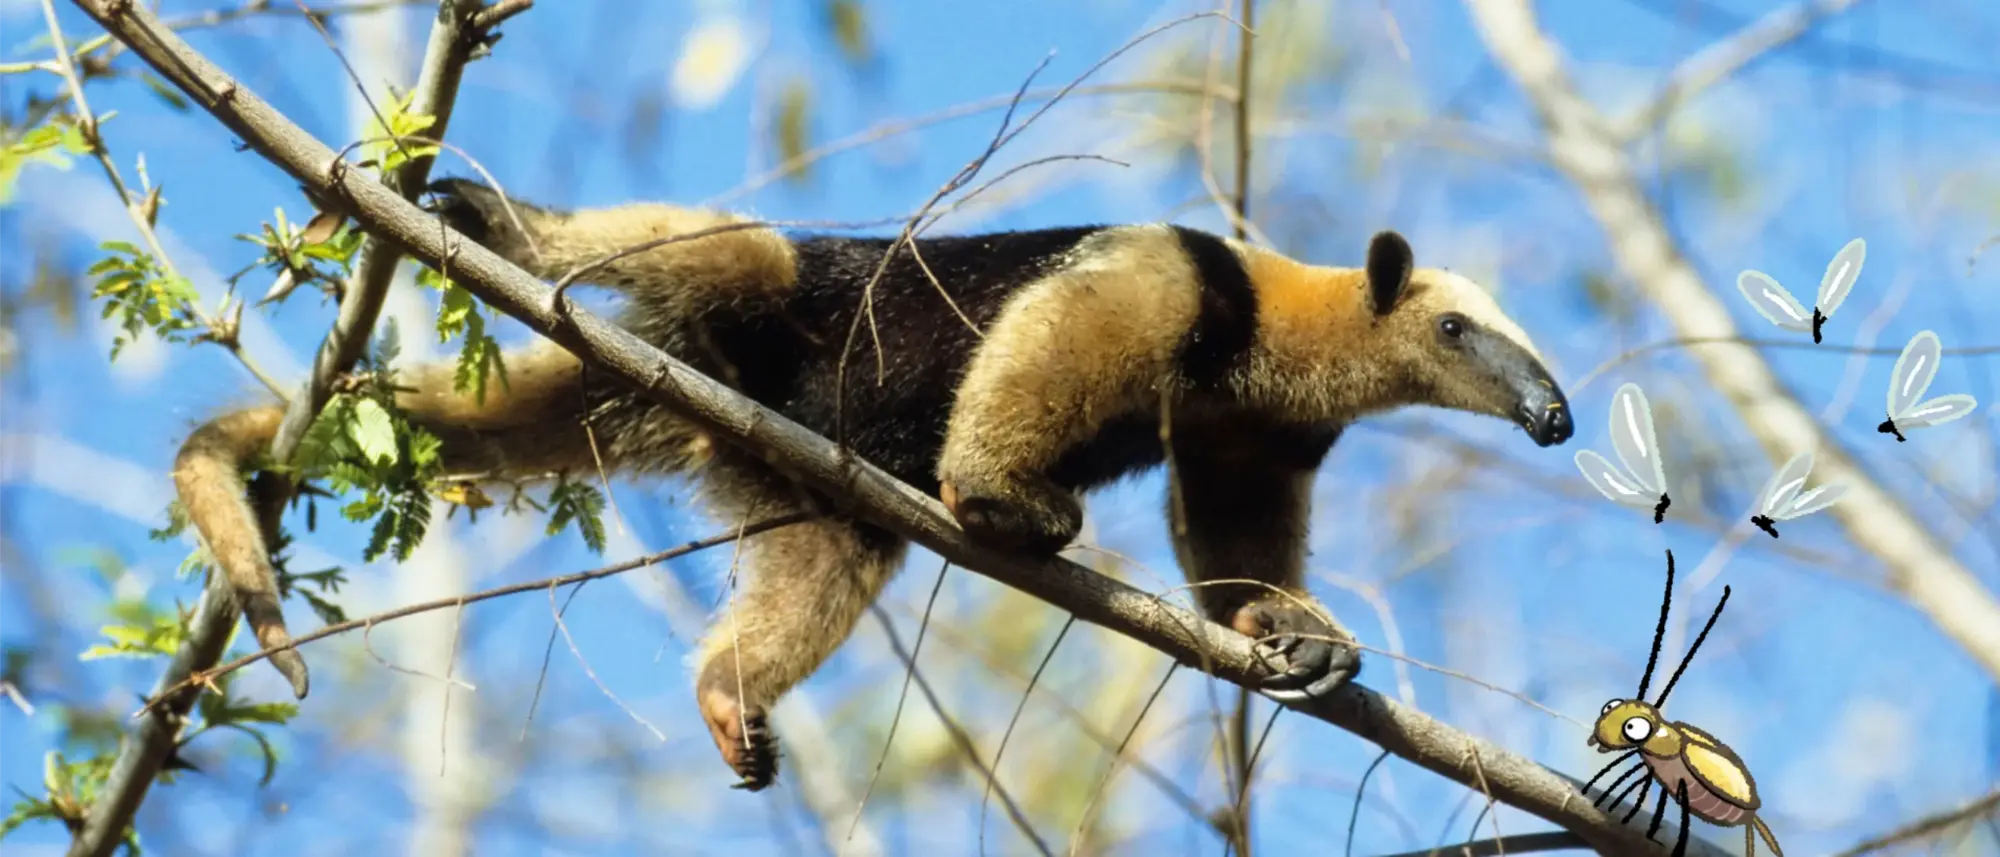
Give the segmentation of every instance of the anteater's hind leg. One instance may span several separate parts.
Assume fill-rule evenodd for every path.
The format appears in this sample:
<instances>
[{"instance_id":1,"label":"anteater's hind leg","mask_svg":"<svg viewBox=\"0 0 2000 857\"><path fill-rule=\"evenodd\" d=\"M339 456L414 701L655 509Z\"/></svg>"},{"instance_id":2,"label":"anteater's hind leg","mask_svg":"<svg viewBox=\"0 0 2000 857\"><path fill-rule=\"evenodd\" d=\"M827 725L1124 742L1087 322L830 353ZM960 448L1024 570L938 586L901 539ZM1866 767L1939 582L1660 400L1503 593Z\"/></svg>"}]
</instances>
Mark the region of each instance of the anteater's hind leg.
<instances>
[{"instance_id":1,"label":"anteater's hind leg","mask_svg":"<svg viewBox=\"0 0 2000 857\"><path fill-rule=\"evenodd\" d=\"M767 722L769 710L788 690L812 673L840 646L901 564L907 543L877 526L840 516L823 516L749 537L741 545L730 604L710 628L698 651L697 703L725 762L742 778L737 787L756 791L770 785L777 772L777 741ZM782 515L813 510L823 505L762 463L734 450L721 450L702 476L711 508L730 525L753 523Z\"/></svg>"}]
</instances>

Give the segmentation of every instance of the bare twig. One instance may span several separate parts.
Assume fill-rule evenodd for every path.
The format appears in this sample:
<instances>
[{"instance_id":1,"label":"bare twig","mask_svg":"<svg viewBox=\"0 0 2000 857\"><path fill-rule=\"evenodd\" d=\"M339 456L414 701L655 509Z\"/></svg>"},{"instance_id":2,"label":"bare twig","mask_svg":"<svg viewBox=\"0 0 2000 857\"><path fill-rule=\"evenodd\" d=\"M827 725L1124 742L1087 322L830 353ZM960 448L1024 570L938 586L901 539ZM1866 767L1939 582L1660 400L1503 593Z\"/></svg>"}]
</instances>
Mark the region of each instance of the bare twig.
<instances>
[{"instance_id":1,"label":"bare twig","mask_svg":"<svg viewBox=\"0 0 2000 857\"><path fill-rule=\"evenodd\" d=\"M1006 108L1016 103L1017 97L1012 93L968 102L916 117L887 121L794 156L737 187L698 203L703 207L723 206L832 156L950 121ZM1235 93L1224 88L1206 87L1198 82L1168 81L1120 83L1076 87L1065 92L1061 86L1027 90L1018 97L1019 101L1039 101L1060 97L1136 94L1207 95L1217 100L1234 102Z\"/></svg>"},{"instance_id":2,"label":"bare twig","mask_svg":"<svg viewBox=\"0 0 2000 857\"><path fill-rule=\"evenodd\" d=\"M1364 772L1357 786L1351 810L1343 854L1346 857L1352 857L1354 833L1356 829L1360 807L1368 784L1374 772L1391 754L1385 749L1374 759Z\"/></svg>"},{"instance_id":3,"label":"bare twig","mask_svg":"<svg viewBox=\"0 0 2000 857\"><path fill-rule=\"evenodd\" d=\"M989 780L982 796L978 839L981 856L985 854L987 809L995 784L998 780L1001 760L1009 740L1043 673L1052 661L1063 640L1074 623L1074 616L1066 619L1030 678L997 746L991 766L993 774Z\"/></svg>"},{"instance_id":4,"label":"bare twig","mask_svg":"<svg viewBox=\"0 0 2000 857\"><path fill-rule=\"evenodd\" d=\"M645 727L662 744L668 740L662 731L647 720L610 690L597 675L577 646L562 616L555 599L556 585L546 587L553 622L586 675L602 694L636 722ZM735 538L740 542L741 536L740 531Z\"/></svg>"},{"instance_id":5,"label":"bare twig","mask_svg":"<svg viewBox=\"0 0 2000 857\"><path fill-rule=\"evenodd\" d=\"M1819 21L1843 12L1861 0L1811 0L1773 11L1730 37L1715 42L1681 63L1668 77L1668 81L1648 103L1618 124L1613 134L1621 141L1634 140L1662 122L1676 109L1768 53L1805 35Z\"/></svg>"},{"instance_id":6,"label":"bare twig","mask_svg":"<svg viewBox=\"0 0 2000 857\"><path fill-rule=\"evenodd\" d=\"M1255 0L1241 0L1241 23L1236 70L1238 97L1234 105L1235 163L1235 192L1231 221L1235 238L1240 242L1248 239L1250 219L1248 205L1251 189L1252 130L1250 112L1253 99L1250 86L1253 55ZM1248 687L1239 687L1229 726L1224 764L1234 764L1232 811L1227 815L1232 825L1232 845L1237 857L1252 857L1252 849L1249 795L1256 762L1249 743L1249 728L1254 696ZM1282 709L1273 710L1272 725Z\"/></svg>"},{"instance_id":7,"label":"bare twig","mask_svg":"<svg viewBox=\"0 0 2000 857\"><path fill-rule=\"evenodd\" d=\"M1386 857L1438 857L1445 854L1454 857L1494 857L1500 855L1584 849L1588 847L1581 837L1569 831L1552 831L1529 834L1522 834L1467 842L1455 849L1435 848L1397 853Z\"/></svg>"},{"instance_id":8,"label":"bare twig","mask_svg":"<svg viewBox=\"0 0 2000 857\"><path fill-rule=\"evenodd\" d=\"M187 640L159 681L154 699L169 698L168 705L148 711L122 744L111 774L72 844L69 857L104 857L117 845L170 752L195 693L167 693L219 659L242 608L221 574L212 576L189 626ZM323 346L301 395L293 397L271 452L273 461L287 462L329 395L333 378L354 363L374 325L394 262L394 248L376 249L376 270L370 268L370 249L364 245L361 271L377 279L357 278L357 284L346 290L338 320ZM440 9L413 108L438 116L430 133L442 137L464 64L482 37L465 25L480 8L479 0L447 0ZM142 53L181 40L148 12L129 3L78 3L102 24L113 19L130 25L145 19L144 29L125 32L108 26L111 35ZM230 104L238 89L234 82L220 76L211 84L181 86L210 110ZM294 651L283 649L273 659L301 697L306 689L306 666ZM265 474L256 493L274 508L290 496L283 479ZM430 159L409 161L400 173L406 189L421 187ZM146 60L177 85L192 81L183 65L164 68L151 55ZM320 163L322 169L348 179L346 163L330 157ZM143 221L121 185L119 193L136 220Z\"/></svg>"},{"instance_id":9,"label":"bare twig","mask_svg":"<svg viewBox=\"0 0 2000 857\"><path fill-rule=\"evenodd\" d=\"M4 695L12 703L25 715L31 717L35 714L36 707L29 702L12 681L0 680L0 695Z\"/></svg>"},{"instance_id":10,"label":"bare twig","mask_svg":"<svg viewBox=\"0 0 2000 857\"><path fill-rule=\"evenodd\" d=\"M1126 756L1127 748L1157 701L1182 664L1176 661L1168 665L1159 682L1137 712L1131 725L1122 737L1083 810L1071 840L1068 857L1073 857L1077 854L1094 822L1097 807L1120 763Z\"/></svg>"},{"instance_id":11,"label":"bare twig","mask_svg":"<svg viewBox=\"0 0 2000 857\"><path fill-rule=\"evenodd\" d=\"M1719 345L1737 345L1751 348L1805 350L1841 355L1880 357L1899 356L1903 347L1873 347L1852 345L1818 344L1798 339L1782 339L1736 336L1713 337L1676 337L1652 342L1627 350L1601 364L1582 377L1571 389L1572 396L1608 371L1652 352L1694 346ZM2000 354L2000 345L1942 348L1940 353L1948 355L1989 356Z\"/></svg>"},{"instance_id":12,"label":"bare twig","mask_svg":"<svg viewBox=\"0 0 2000 857\"><path fill-rule=\"evenodd\" d=\"M179 32L215 28L255 17L284 18L323 21L345 15L364 14L426 3L433 0L360 0L356 2L327 4L303 9L273 5L272 0L247 0L237 7L202 11L163 20L164 26ZM126 46L106 33L79 44L73 52L75 59L92 69L101 69L127 50ZM0 64L0 74L42 68L54 72L60 72L55 63L39 62L20 63Z\"/></svg>"},{"instance_id":13,"label":"bare twig","mask_svg":"<svg viewBox=\"0 0 2000 857\"><path fill-rule=\"evenodd\" d=\"M434 218L379 183L324 169L335 154L173 35L145 8L118 0L72 0L254 149L323 198L344 200L356 222L379 238L403 244L415 259L434 266L450 258L457 281L488 304L564 346L593 366L683 416L721 440L749 449L860 515L964 568L995 579L1020 591L1236 684L1256 683L1270 673L1245 636L1060 557L1037 560L982 547L968 539L938 503L807 429L644 343L634 334L578 309L558 315L549 309L549 287L460 234L441 232ZM1472 777L1458 763L1476 745L1494 798L1580 834L1595 848L1613 853L1648 847L1642 833L1575 799L1577 782L1500 747L1465 734L1358 684L1349 684L1323 699L1288 707L1352 732L1454 782L1469 783ZM1691 855L1726 853L1702 840L1690 841ZM233 93L227 101L211 96L225 87Z\"/></svg>"},{"instance_id":14,"label":"bare twig","mask_svg":"<svg viewBox=\"0 0 2000 857\"><path fill-rule=\"evenodd\" d=\"M159 239L143 195L134 196L102 139L98 119L88 103L82 79L70 54L61 47L66 44L51 0L41 0L49 32L57 48L55 67L65 80L76 112L75 121L79 131L119 199L120 206L131 220L165 275L171 279L184 280ZM282 399L284 394L281 386L260 368L242 348L236 334L235 326L208 315L196 302L190 301L187 306L206 331L206 338L225 348L262 384ZM226 300L222 311L224 319L228 317L229 306ZM140 176L144 183L143 163Z\"/></svg>"},{"instance_id":15,"label":"bare twig","mask_svg":"<svg viewBox=\"0 0 2000 857\"><path fill-rule=\"evenodd\" d=\"M1039 669L1035 675L1023 675L1004 660L981 648L963 632L954 630L948 626L932 626L931 634L942 643L978 659L990 672L1025 685L1024 695L1039 691L1054 707L1054 711L1086 738L1108 753L1118 754L1119 742L1098 728L1088 716L1062 694L1053 692L1039 684ZM1132 753L1119 754L1120 763L1128 766L1145 778L1166 798L1189 817L1201 823L1207 824L1206 810L1174 780L1141 757ZM1007 743L1007 737L1004 733L1001 745L997 750L994 766L997 772L999 758ZM1064 634L1075 622L1073 615L1064 620ZM1049 656L1044 656L1043 667L1049 662ZM1050 656L1056 650L1052 642Z\"/></svg>"},{"instance_id":16,"label":"bare twig","mask_svg":"<svg viewBox=\"0 0 2000 857\"><path fill-rule=\"evenodd\" d=\"M1864 841L1839 853L1834 857L1858 857L1929 836L1955 825L2000 812L2000 789L1995 789L1958 807L1921 818L1883 835Z\"/></svg>"},{"instance_id":17,"label":"bare twig","mask_svg":"<svg viewBox=\"0 0 2000 857\"><path fill-rule=\"evenodd\" d=\"M457 595L407 605L368 616L326 626L291 640L290 647L296 647L361 628L368 628L414 615L452 607L459 607L516 594L583 583L651 566L710 548L804 521L812 517L808 512L776 517L706 538L611 565L571 574L503 586L464 595ZM181 682L155 694L135 716L149 715L165 702L194 687L209 685L222 676L268 658L275 650L260 650L215 667L197 671Z\"/></svg>"},{"instance_id":18,"label":"bare twig","mask_svg":"<svg viewBox=\"0 0 2000 857\"><path fill-rule=\"evenodd\" d=\"M1010 817L1020 831L1043 857L1053 857L1053 853L1033 827L1022 808L1006 789L998 784L995 770L983 759L969 734L950 715L927 680L917 668L914 652L904 646L889 617L879 604L871 604L870 609L882 628L892 649L907 666L909 676L913 678L927 703L970 765L979 772L987 785L997 794Z\"/></svg>"},{"instance_id":19,"label":"bare twig","mask_svg":"<svg viewBox=\"0 0 2000 857\"><path fill-rule=\"evenodd\" d=\"M916 675L916 656L920 653L935 605L950 567L948 562L941 566L920 621L916 640L905 664L906 670L882 748L862 795L856 803L843 847L851 841L889 757L907 699L910 686ZM995 778L989 775L987 779L989 794Z\"/></svg>"},{"instance_id":20,"label":"bare twig","mask_svg":"<svg viewBox=\"0 0 2000 857\"><path fill-rule=\"evenodd\" d=\"M1582 98L1526 0L1467 0L1487 45L1527 93L1547 129L1551 153L1561 170L1571 178L1605 231L1620 267L1672 322L1682 338L1735 337L1737 328L1727 309L1684 256L1595 107ZM1814 478L1848 485L1847 497L1830 511L1854 544L1876 557L1887 570L1890 589L1919 610L1993 676L2000 679L2000 604L1905 506L1858 466L1847 449L1789 394L1760 355L1737 350L1725 353L1710 349L1693 353L1709 383L1727 398L1775 462L1804 452L1815 451Z\"/></svg>"}]
</instances>

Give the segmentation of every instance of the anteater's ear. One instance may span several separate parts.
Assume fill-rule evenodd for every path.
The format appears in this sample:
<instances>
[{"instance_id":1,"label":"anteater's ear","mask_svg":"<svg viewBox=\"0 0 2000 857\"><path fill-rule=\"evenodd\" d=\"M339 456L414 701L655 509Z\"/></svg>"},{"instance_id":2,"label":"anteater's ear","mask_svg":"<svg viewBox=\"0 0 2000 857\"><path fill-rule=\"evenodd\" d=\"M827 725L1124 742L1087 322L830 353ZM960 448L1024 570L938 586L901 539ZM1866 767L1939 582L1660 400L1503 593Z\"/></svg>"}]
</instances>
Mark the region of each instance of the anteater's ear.
<instances>
[{"instance_id":1,"label":"anteater's ear","mask_svg":"<svg viewBox=\"0 0 2000 857\"><path fill-rule=\"evenodd\" d=\"M1405 238L1393 231L1381 231L1371 239L1365 267L1372 312L1377 316L1385 315L1393 308L1407 286L1413 270L1413 252Z\"/></svg>"}]
</instances>

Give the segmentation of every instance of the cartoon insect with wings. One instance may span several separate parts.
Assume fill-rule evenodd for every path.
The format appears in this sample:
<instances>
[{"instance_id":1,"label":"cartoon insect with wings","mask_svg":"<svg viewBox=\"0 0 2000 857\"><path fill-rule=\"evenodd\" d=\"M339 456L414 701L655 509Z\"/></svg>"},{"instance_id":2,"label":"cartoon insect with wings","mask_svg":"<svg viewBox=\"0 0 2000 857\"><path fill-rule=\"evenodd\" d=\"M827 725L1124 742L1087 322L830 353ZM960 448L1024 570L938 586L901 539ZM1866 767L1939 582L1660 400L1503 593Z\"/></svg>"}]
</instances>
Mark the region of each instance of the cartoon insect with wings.
<instances>
[{"instance_id":1,"label":"cartoon insect with wings","mask_svg":"<svg viewBox=\"0 0 2000 857\"><path fill-rule=\"evenodd\" d=\"M1812 314L1808 316L1800 303L1772 277L1760 271L1746 269L1740 273L1737 283L1739 290L1757 311L1771 322L1784 329L1803 332L1809 329L1816 344L1822 342L1822 328L1847 297L1862 268L1866 250L1864 241L1858 237L1844 246L1829 263L1820 285Z\"/></svg>"},{"instance_id":2,"label":"cartoon insect with wings","mask_svg":"<svg viewBox=\"0 0 2000 857\"><path fill-rule=\"evenodd\" d=\"M1906 441L1901 430L1934 426L1955 420L1972 412L1978 403L1971 395L1960 393L1949 394L1919 402L1934 379L1942 356L1941 342L1932 330L1924 330L1915 335L1904 348L1895 365L1887 397L1887 419L1878 426L1878 432L1893 435L1899 443Z\"/></svg>"},{"instance_id":3,"label":"cartoon insect with wings","mask_svg":"<svg viewBox=\"0 0 2000 857\"><path fill-rule=\"evenodd\" d=\"M1575 462L1588 482L1609 500L1636 508L1653 508L1655 524L1663 522L1665 512L1671 504L1650 405L1643 391L1636 384L1626 383L1614 393L1610 421L1614 449L1625 469L1621 472L1596 451L1586 449L1576 452Z\"/></svg>"},{"instance_id":4,"label":"cartoon insect with wings","mask_svg":"<svg viewBox=\"0 0 2000 857\"><path fill-rule=\"evenodd\" d=\"M1830 507L1846 494L1847 485L1822 485L1809 491L1801 491L1814 463L1814 455L1809 450L1792 458L1767 481L1759 497L1751 522L1774 538L1779 538L1775 522L1797 519Z\"/></svg>"},{"instance_id":5,"label":"cartoon insect with wings","mask_svg":"<svg viewBox=\"0 0 2000 857\"><path fill-rule=\"evenodd\" d=\"M1687 723L1666 720L1659 710L1722 612L1731 592L1725 585L1722 598L1655 702L1643 700L1655 668L1669 613L1674 571L1673 554L1668 550L1666 592L1648 662L1635 699L1611 699L1604 706L1587 743L1603 753L1629 750L1599 771L1583 788L1584 794L1607 773L1638 755L1640 762L1615 779L1592 804L1601 805L1634 773L1645 772L1608 804L1613 807L1636 787L1641 791L1621 823L1628 823L1645 801L1656 779L1662 788L1647 834L1649 841L1657 833L1665 814L1667 801L1671 795L1680 806L1680 827L1672 856L1685 856L1690 814L1721 827L1745 827L1745 857L1755 857L1754 829L1777 857L1784 854L1766 823L1755 814L1762 804L1752 774L1739 755L1713 736Z\"/></svg>"}]
</instances>

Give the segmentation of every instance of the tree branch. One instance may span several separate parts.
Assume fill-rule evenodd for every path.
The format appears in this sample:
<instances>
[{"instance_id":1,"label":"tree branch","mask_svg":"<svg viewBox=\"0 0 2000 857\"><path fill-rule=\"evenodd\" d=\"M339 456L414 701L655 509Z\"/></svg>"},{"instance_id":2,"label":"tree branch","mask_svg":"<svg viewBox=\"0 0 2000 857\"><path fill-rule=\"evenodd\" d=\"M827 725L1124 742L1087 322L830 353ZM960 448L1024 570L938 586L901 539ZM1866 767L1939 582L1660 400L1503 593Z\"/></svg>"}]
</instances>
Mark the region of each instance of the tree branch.
<instances>
[{"instance_id":1,"label":"tree branch","mask_svg":"<svg viewBox=\"0 0 2000 857\"><path fill-rule=\"evenodd\" d=\"M1635 140L1662 121L1677 108L1730 77L1762 56L1803 36L1821 20L1844 12L1861 0L1812 0L1771 12L1727 38L1718 40L1681 63L1668 77L1668 82L1645 106L1623 121L1614 132L1623 143Z\"/></svg>"},{"instance_id":2,"label":"tree branch","mask_svg":"<svg viewBox=\"0 0 2000 857\"><path fill-rule=\"evenodd\" d=\"M1995 789L1958 807L1918 819L1884 835L1867 840L1839 853L1834 857L1858 857L1936 835L1956 825L1974 820L1983 816L2000 813L2000 789Z\"/></svg>"},{"instance_id":3,"label":"tree branch","mask_svg":"<svg viewBox=\"0 0 2000 857\"><path fill-rule=\"evenodd\" d=\"M462 236L440 228L436 220L386 187L359 176L335 160L335 154L197 53L131 0L72 0L259 153L326 200L343 202L362 227L433 267L449 261L455 281L506 313L725 440L761 452L770 463L851 506L850 510L923 545L956 565L980 573L1225 680L1246 685L1268 675L1247 637L1163 600L1062 558L1037 560L986 549L970 542L938 503L786 418L748 399L579 307L553 308L550 287ZM1361 686L1350 684L1325 699L1293 708L1352 732L1428 770L1469 786L1475 779L1471 754L1478 753L1485 781L1496 798L1579 834L1595 848L1612 853L1645 853L1649 848L1640 825L1622 825L1578 796L1575 781L1498 746L1466 734ZM1725 855L1725 851L1695 839L1690 854Z\"/></svg>"},{"instance_id":4,"label":"tree branch","mask_svg":"<svg viewBox=\"0 0 2000 857\"><path fill-rule=\"evenodd\" d=\"M1552 160L1575 184L1606 233L1618 265L1686 338L1726 338L1740 335L1728 311L1687 260L1645 192L1602 115L1579 95L1554 44L1542 33L1526 0L1467 0L1488 47L1528 95L1547 131ZM1889 586L1912 606L1922 611L1992 675L2000 679L2000 604L1901 503L1860 469L1838 439L1823 431L1815 418L1784 388L1761 355L1751 349L1708 348L1691 353L1712 386L1725 395L1774 462L1815 451L1814 477L1826 484L1845 483L1850 493L1829 512L1844 526L1851 541L1886 566Z\"/></svg>"},{"instance_id":5,"label":"tree branch","mask_svg":"<svg viewBox=\"0 0 2000 857\"><path fill-rule=\"evenodd\" d=\"M122 743L108 781L69 850L70 857L104 857L119 843L172 749L198 692L183 692L144 716ZM371 240L364 243L359 273L345 292L337 322L322 347L303 391L289 402L285 420L271 450L274 461L288 461L311 422L327 400L333 377L354 363L373 328L398 257L394 244ZM480 0L444 0L433 30L412 110L437 116L429 135L443 137L464 66L484 40L485 32L468 26L474 15L482 13ZM186 645L174 656L155 688L154 697L185 683L188 677L217 663L242 610L222 574L211 575L188 628ZM411 200L424 184L432 159L419 157L388 178ZM291 491L273 491L279 477L266 473L256 494L267 505L259 519L273 520ZM306 667L295 651L287 651L271 658L303 697L306 685ZM120 6L116 3L78 4L94 17ZM179 37L155 20L151 33L179 41ZM208 99L227 98L232 84L207 92ZM150 15L125 2L126 14ZM127 47L136 44L114 30Z\"/></svg>"}]
</instances>

